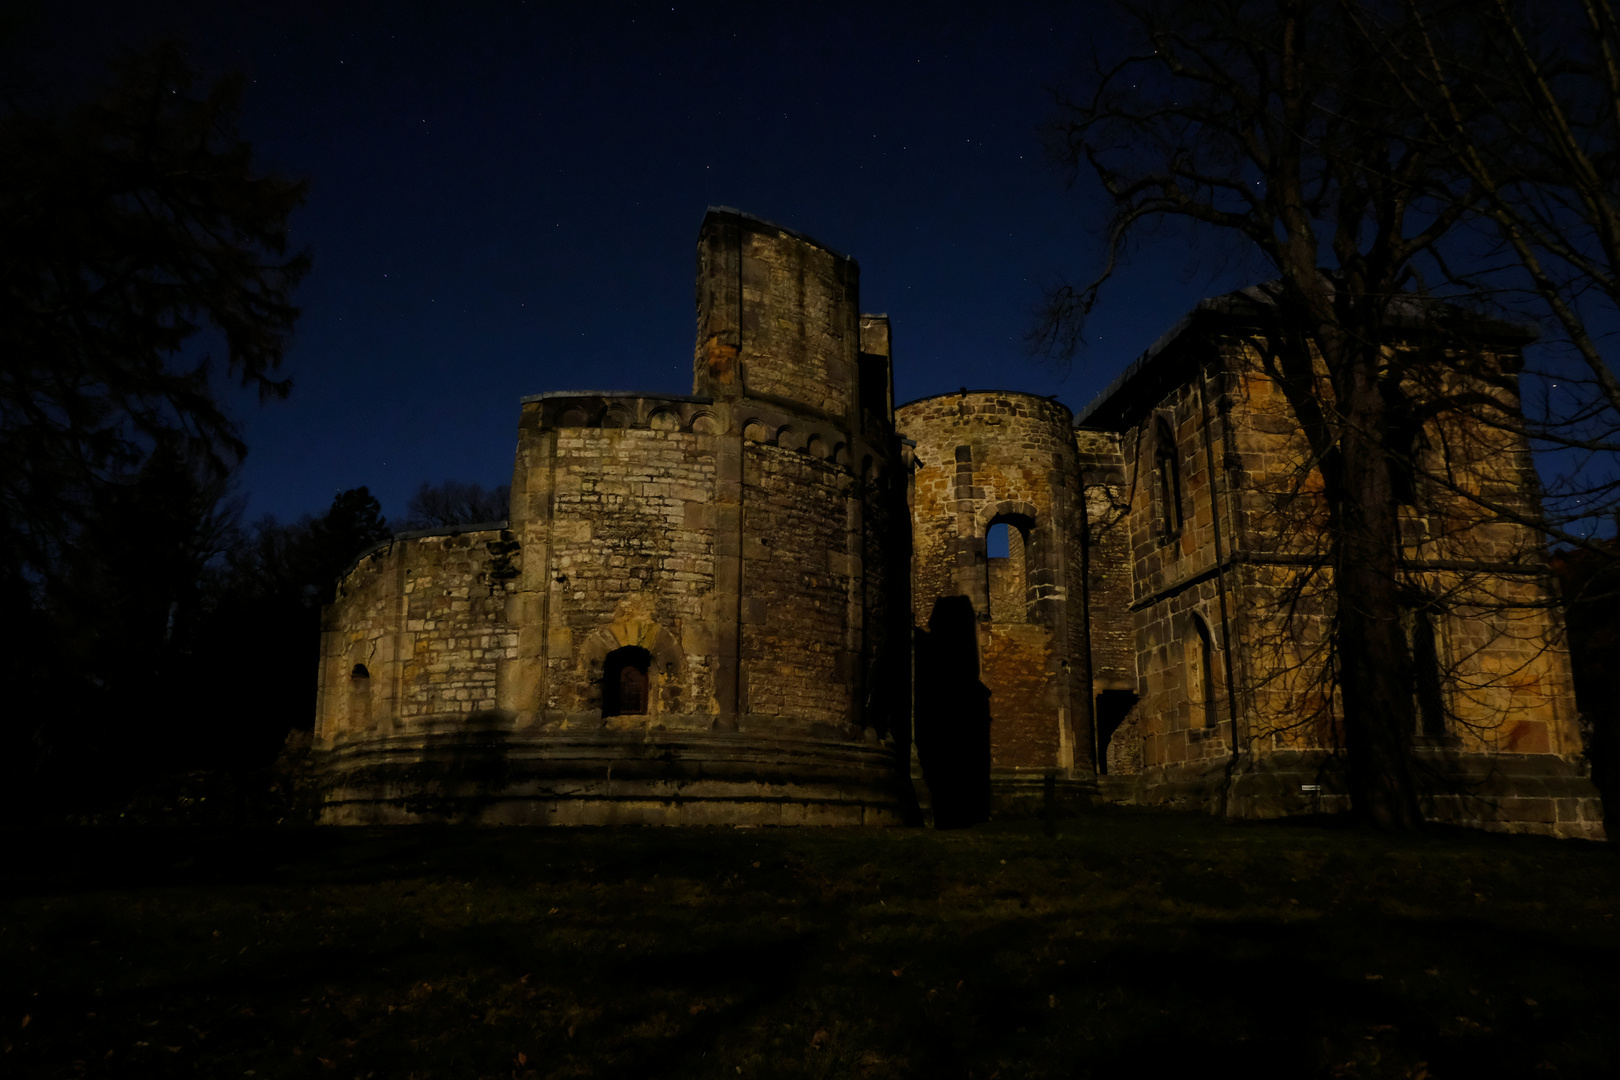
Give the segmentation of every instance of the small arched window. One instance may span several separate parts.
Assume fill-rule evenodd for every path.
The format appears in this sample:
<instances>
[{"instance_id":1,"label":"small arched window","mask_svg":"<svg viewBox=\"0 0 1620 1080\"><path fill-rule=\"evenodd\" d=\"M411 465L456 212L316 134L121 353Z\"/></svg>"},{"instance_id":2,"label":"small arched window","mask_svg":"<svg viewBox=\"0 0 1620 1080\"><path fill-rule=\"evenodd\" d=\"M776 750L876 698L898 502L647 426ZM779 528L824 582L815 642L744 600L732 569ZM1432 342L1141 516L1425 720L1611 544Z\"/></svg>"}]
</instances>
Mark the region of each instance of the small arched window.
<instances>
[{"instance_id":1,"label":"small arched window","mask_svg":"<svg viewBox=\"0 0 1620 1080\"><path fill-rule=\"evenodd\" d=\"M1025 623L1030 620L1029 571L1030 541L1034 523L1022 515L1011 514L997 516L986 529L986 586L991 622L1010 623Z\"/></svg>"},{"instance_id":2,"label":"small arched window","mask_svg":"<svg viewBox=\"0 0 1620 1080\"><path fill-rule=\"evenodd\" d=\"M1174 434L1169 425L1162 417L1155 424L1154 477L1154 496L1156 500L1161 534L1166 537L1173 537L1179 534L1183 521L1182 515L1178 452Z\"/></svg>"},{"instance_id":3,"label":"small arched window","mask_svg":"<svg viewBox=\"0 0 1620 1080\"><path fill-rule=\"evenodd\" d=\"M1218 725L1219 719L1216 704L1216 688L1217 684L1215 654L1211 632L1202 618L1194 614L1192 622L1198 639L1198 664L1195 680L1195 694L1193 698L1196 717L1204 729L1213 729Z\"/></svg>"},{"instance_id":4,"label":"small arched window","mask_svg":"<svg viewBox=\"0 0 1620 1080\"><path fill-rule=\"evenodd\" d=\"M348 709L350 727L356 729L366 728L370 725L371 701L369 672L364 664L356 663L351 670Z\"/></svg>"},{"instance_id":5,"label":"small arched window","mask_svg":"<svg viewBox=\"0 0 1620 1080\"><path fill-rule=\"evenodd\" d=\"M604 661L602 690L603 716L630 715L644 715L649 711L650 687L649 674L651 655L646 649L634 646L625 646L608 654Z\"/></svg>"}]
</instances>

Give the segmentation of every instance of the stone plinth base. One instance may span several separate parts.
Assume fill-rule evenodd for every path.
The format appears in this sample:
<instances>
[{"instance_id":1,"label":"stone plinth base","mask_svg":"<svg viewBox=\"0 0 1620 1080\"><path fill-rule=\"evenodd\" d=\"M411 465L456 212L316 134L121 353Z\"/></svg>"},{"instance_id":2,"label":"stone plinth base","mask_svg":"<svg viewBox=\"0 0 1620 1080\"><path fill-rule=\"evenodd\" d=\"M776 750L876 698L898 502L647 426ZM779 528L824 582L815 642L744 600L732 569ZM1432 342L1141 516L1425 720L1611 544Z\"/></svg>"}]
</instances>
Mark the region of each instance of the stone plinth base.
<instances>
[{"instance_id":1,"label":"stone plinth base","mask_svg":"<svg viewBox=\"0 0 1620 1080\"><path fill-rule=\"evenodd\" d=\"M906 825L918 820L902 757L889 745L800 738L765 739L756 734L588 732L529 736L505 731L435 736L391 736L353 743L316 755L325 796L320 821L326 824L450 823L560 825Z\"/></svg>"},{"instance_id":2,"label":"stone plinth base","mask_svg":"<svg viewBox=\"0 0 1620 1080\"><path fill-rule=\"evenodd\" d=\"M1047 812L1048 788L1045 770L1041 769L994 770L991 775L991 815L995 818L1039 817ZM1059 816L1071 816L1090 807L1096 797L1096 782L1088 777L1069 777L1061 770L1054 770L1050 787L1051 811Z\"/></svg>"},{"instance_id":3,"label":"stone plinth base","mask_svg":"<svg viewBox=\"0 0 1620 1080\"><path fill-rule=\"evenodd\" d=\"M1428 820L1495 831L1605 840L1601 799L1584 764L1549 755L1478 755L1426 748L1413 751L1424 813ZM1099 777L1098 799L1116 803L1184 809L1238 818L1268 818L1349 811L1350 804L1343 777L1343 760L1322 751L1275 751L1252 758L1238 757L1200 765L1153 768L1134 775Z\"/></svg>"}]
</instances>

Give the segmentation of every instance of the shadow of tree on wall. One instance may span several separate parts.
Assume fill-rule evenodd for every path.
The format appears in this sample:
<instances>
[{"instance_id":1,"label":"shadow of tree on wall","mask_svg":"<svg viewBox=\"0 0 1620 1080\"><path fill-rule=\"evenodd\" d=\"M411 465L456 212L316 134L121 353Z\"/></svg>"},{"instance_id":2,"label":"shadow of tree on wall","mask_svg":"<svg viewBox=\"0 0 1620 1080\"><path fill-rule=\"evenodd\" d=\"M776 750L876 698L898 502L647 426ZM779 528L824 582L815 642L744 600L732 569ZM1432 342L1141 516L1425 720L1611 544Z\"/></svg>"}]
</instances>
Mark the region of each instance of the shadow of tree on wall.
<instances>
[{"instance_id":1,"label":"shadow of tree on wall","mask_svg":"<svg viewBox=\"0 0 1620 1080\"><path fill-rule=\"evenodd\" d=\"M937 599L926 630L916 630L915 666L916 740L918 754L938 828L963 828L988 820L990 807L990 690L980 681L976 614L968 597L954 596Z\"/></svg>"}]
</instances>

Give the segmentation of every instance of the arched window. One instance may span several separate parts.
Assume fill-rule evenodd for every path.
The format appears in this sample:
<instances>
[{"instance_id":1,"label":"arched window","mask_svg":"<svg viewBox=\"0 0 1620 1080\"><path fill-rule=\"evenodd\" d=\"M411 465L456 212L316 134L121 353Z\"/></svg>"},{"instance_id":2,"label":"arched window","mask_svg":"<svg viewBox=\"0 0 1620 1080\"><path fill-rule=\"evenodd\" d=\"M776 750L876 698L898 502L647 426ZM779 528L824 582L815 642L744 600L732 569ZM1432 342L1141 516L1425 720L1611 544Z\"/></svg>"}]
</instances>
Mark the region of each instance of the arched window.
<instances>
[{"instance_id":1,"label":"arched window","mask_svg":"<svg viewBox=\"0 0 1620 1080\"><path fill-rule=\"evenodd\" d=\"M1195 692L1192 698L1196 719L1204 729L1214 729L1219 723L1216 688L1217 684L1215 653L1211 632L1202 618L1194 614L1192 622L1198 638L1198 663L1194 683Z\"/></svg>"},{"instance_id":2,"label":"arched window","mask_svg":"<svg viewBox=\"0 0 1620 1080\"><path fill-rule=\"evenodd\" d=\"M628 715L644 715L649 711L650 687L649 673L651 654L645 649L634 646L625 646L608 654L604 661L602 690L603 716Z\"/></svg>"},{"instance_id":3,"label":"arched window","mask_svg":"<svg viewBox=\"0 0 1620 1080\"><path fill-rule=\"evenodd\" d=\"M356 663L351 670L348 709L350 727L354 729L369 727L371 701L369 672L365 665Z\"/></svg>"},{"instance_id":4,"label":"arched window","mask_svg":"<svg viewBox=\"0 0 1620 1080\"><path fill-rule=\"evenodd\" d=\"M1183 520L1182 516L1178 453L1175 437L1169 425L1163 418L1159 418L1155 426L1154 475L1155 479L1154 496L1158 505L1160 532L1164 537L1172 537L1179 534Z\"/></svg>"},{"instance_id":5,"label":"arched window","mask_svg":"<svg viewBox=\"0 0 1620 1080\"><path fill-rule=\"evenodd\" d=\"M1010 514L994 518L986 530L986 584L991 622L1024 623L1029 621L1029 594L1028 575L1030 542L1034 522L1022 515Z\"/></svg>"}]
</instances>

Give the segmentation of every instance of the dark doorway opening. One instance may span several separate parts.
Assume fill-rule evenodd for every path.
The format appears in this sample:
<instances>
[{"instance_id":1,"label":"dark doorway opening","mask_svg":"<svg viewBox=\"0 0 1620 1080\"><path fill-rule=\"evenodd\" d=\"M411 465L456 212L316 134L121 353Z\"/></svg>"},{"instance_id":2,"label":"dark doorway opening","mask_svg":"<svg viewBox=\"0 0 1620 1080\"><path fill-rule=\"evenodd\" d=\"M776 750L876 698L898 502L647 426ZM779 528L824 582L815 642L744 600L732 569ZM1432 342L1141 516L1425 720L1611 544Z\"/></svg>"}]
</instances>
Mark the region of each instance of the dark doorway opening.
<instances>
[{"instance_id":1,"label":"dark doorway opening","mask_svg":"<svg viewBox=\"0 0 1620 1080\"><path fill-rule=\"evenodd\" d=\"M604 661L602 693L603 716L628 715L644 715L648 712L651 656L648 650L635 646L625 646L608 654Z\"/></svg>"},{"instance_id":2,"label":"dark doorway opening","mask_svg":"<svg viewBox=\"0 0 1620 1080\"><path fill-rule=\"evenodd\" d=\"M977 620L970 597L954 596L937 600L926 631L917 629L915 660L916 741L917 751L932 804L936 828L965 828L988 819L990 811L990 692L979 679Z\"/></svg>"},{"instance_id":3,"label":"dark doorway opening","mask_svg":"<svg viewBox=\"0 0 1620 1080\"><path fill-rule=\"evenodd\" d=\"M1095 698L1095 721L1098 733L1099 760L1097 764L1098 773L1107 774L1108 750L1113 737L1139 699L1134 691L1112 689L1102 691Z\"/></svg>"}]
</instances>

